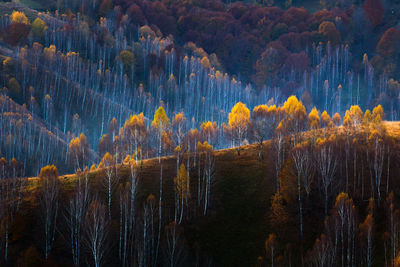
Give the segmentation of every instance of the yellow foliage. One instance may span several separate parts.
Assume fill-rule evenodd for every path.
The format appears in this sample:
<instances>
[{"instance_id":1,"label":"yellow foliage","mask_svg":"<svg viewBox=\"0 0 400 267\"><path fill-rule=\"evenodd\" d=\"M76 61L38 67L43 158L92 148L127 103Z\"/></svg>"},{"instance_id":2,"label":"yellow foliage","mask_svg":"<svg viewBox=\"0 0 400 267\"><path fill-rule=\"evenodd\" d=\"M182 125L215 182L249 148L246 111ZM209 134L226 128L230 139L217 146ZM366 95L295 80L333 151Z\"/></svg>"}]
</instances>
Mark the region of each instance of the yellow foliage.
<instances>
[{"instance_id":1,"label":"yellow foliage","mask_svg":"<svg viewBox=\"0 0 400 267\"><path fill-rule=\"evenodd\" d=\"M54 46L56 45L51 45L47 48L44 48L43 52L45 56L49 59L50 59L54 58L57 51L56 47Z\"/></svg>"},{"instance_id":2,"label":"yellow foliage","mask_svg":"<svg viewBox=\"0 0 400 267\"><path fill-rule=\"evenodd\" d=\"M131 157L130 155L127 155L123 161L124 166L125 165L128 165L130 163Z\"/></svg>"},{"instance_id":3,"label":"yellow foliage","mask_svg":"<svg viewBox=\"0 0 400 267\"><path fill-rule=\"evenodd\" d=\"M343 121L343 126L347 128L352 126L352 121L349 115L347 114L345 114Z\"/></svg>"},{"instance_id":4,"label":"yellow foliage","mask_svg":"<svg viewBox=\"0 0 400 267\"><path fill-rule=\"evenodd\" d=\"M58 171L55 165L48 165L44 167L42 167L39 176L40 179L58 178Z\"/></svg>"},{"instance_id":5,"label":"yellow foliage","mask_svg":"<svg viewBox=\"0 0 400 267\"><path fill-rule=\"evenodd\" d=\"M361 109L358 105L352 105L349 111L346 111L346 113L348 113L354 125L357 125L361 123L363 117L363 113Z\"/></svg>"},{"instance_id":6,"label":"yellow foliage","mask_svg":"<svg viewBox=\"0 0 400 267\"><path fill-rule=\"evenodd\" d=\"M123 50L125 51L121 51L119 56L123 64L126 68L130 68L134 60L134 56L132 52L128 50Z\"/></svg>"},{"instance_id":7,"label":"yellow foliage","mask_svg":"<svg viewBox=\"0 0 400 267\"><path fill-rule=\"evenodd\" d=\"M8 73L12 72L13 71L13 67L14 67L13 61L10 57L6 57L3 61L3 69Z\"/></svg>"},{"instance_id":8,"label":"yellow foliage","mask_svg":"<svg viewBox=\"0 0 400 267\"><path fill-rule=\"evenodd\" d=\"M140 36L146 38L151 38L151 39L155 38L156 34L155 33L148 25L145 25L141 27L139 31L140 32Z\"/></svg>"},{"instance_id":9,"label":"yellow foliage","mask_svg":"<svg viewBox=\"0 0 400 267\"><path fill-rule=\"evenodd\" d=\"M397 256L394 260L394 267L400 267L400 251Z\"/></svg>"},{"instance_id":10,"label":"yellow foliage","mask_svg":"<svg viewBox=\"0 0 400 267\"><path fill-rule=\"evenodd\" d=\"M337 196L334 207L337 209L346 205L347 206L352 207L353 205L353 201L349 196L347 193L342 192Z\"/></svg>"},{"instance_id":11,"label":"yellow foliage","mask_svg":"<svg viewBox=\"0 0 400 267\"><path fill-rule=\"evenodd\" d=\"M326 111L322 111L324 112L321 115L321 121L322 127L329 127L332 121L330 116L329 115Z\"/></svg>"},{"instance_id":12,"label":"yellow foliage","mask_svg":"<svg viewBox=\"0 0 400 267\"><path fill-rule=\"evenodd\" d=\"M209 153L213 151L213 147L206 141L203 142L205 143L198 142L197 145L197 152L200 153Z\"/></svg>"},{"instance_id":13,"label":"yellow foliage","mask_svg":"<svg viewBox=\"0 0 400 267\"><path fill-rule=\"evenodd\" d=\"M95 164L92 164L91 168L90 166L90 171L93 171L97 169Z\"/></svg>"},{"instance_id":14,"label":"yellow foliage","mask_svg":"<svg viewBox=\"0 0 400 267\"><path fill-rule=\"evenodd\" d=\"M100 163L99 164L98 168L102 168L111 166L113 163L113 156L108 152L106 152L106 153L103 157Z\"/></svg>"},{"instance_id":15,"label":"yellow foliage","mask_svg":"<svg viewBox=\"0 0 400 267\"><path fill-rule=\"evenodd\" d=\"M372 115L373 120L378 123L382 121L383 118L384 120L384 113L383 109L381 105L376 106L373 110Z\"/></svg>"},{"instance_id":16,"label":"yellow foliage","mask_svg":"<svg viewBox=\"0 0 400 267\"><path fill-rule=\"evenodd\" d=\"M70 150L74 149L78 147L80 147L80 139L77 137L72 139L71 140L69 144L69 148Z\"/></svg>"},{"instance_id":17,"label":"yellow foliage","mask_svg":"<svg viewBox=\"0 0 400 267\"><path fill-rule=\"evenodd\" d=\"M266 116L267 112L268 114L269 109L268 105L257 105L259 106L255 106L253 110L253 115L256 116L260 115L261 116ZM256 114L258 115L255 115Z\"/></svg>"},{"instance_id":18,"label":"yellow foliage","mask_svg":"<svg viewBox=\"0 0 400 267\"><path fill-rule=\"evenodd\" d=\"M280 193L277 193L272 196L271 200L270 215L269 214L270 221L272 226L277 228L281 227L287 223L289 218L289 215L284 205L283 204L284 199Z\"/></svg>"},{"instance_id":19,"label":"yellow foliage","mask_svg":"<svg viewBox=\"0 0 400 267\"><path fill-rule=\"evenodd\" d=\"M206 121L208 122L203 122L201 125L201 131L204 137L210 142L212 138L215 138L219 130L218 126L216 122Z\"/></svg>"},{"instance_id":20,"label":"yellow foliage","mask_svg":"<svg viewBox=\"0 0 400 267\"><path fill-rule=\"evenodd\" d=\"M217 70L215 74L215 77L218 79L222 80L223 78L223 74L219 71Z\"/></svg>"},{"instance_id":21,"label":"yellow foliage","mask_svg":"<svg viewBox=\"0 0 400 267\"><path fill-rule=\"evenodd\" d=\"M290 133L295 133L300 131L303 130L307 117L307 115L305 107L302 103L302 102L298 100L296 96L290 96L285 102L282 108L284 112L285 115L285 119L281 122L283 122L282 128L280 129L288 131Z\"/></svg>"},{"instance_id":22,"label":"yellow foliage","mask_svg":"<svg viewBox=\"0 0 400 267\"><path fill-rule=\"evenodd\" d=\"M314 107L309 114L308 118L309 122L310 129L316 129L320 128L320 119L318 110Z\"/></svg>"},{"instance_id":23,"label":"yellow foliage","mask_svg":"<svg viewBox=\"0 0 400 267\"><path fill-rule=\"evenodd\" d=\"M363 121L362 121L365 126L367 126L371 123L372 119L372 115L369 109L367 109L364 114Z\"/></svg>"},{"instance_id":24,"label":"yellow foliage","mask_svg":"<svg viewBox=\"0 0 400 267\"><path fill-rule=\"evenodd\" d=\"M32 29L31 30L34 36L39 37L41 37L47 29L48 28L44 21L38 17L33 21L32 25Z\"/></svg>"},{"instance_id":25,"label":"yellow foliage","mask_svg":"<svg viewBox=\"0 0 400 267\"><path fill-rule=\"evenodd\" d=\"M292 95L286 100L283 106L283 108L286 114L290 116L291 116L294 114L304 114L306 113L305 108L305 106L298 100L296 96Z\"/></svg>"},{"instance_id":26,"label":"yellow foliage","mask_svg":"<svg viewBox=\"0 0 400 267\"><path fill-rule=\"evenodd\" d=\"M29 25L30 23L28 19L24 13L24 12L17 11L13 11L12 15L11 16L11 22L14 23L20 23Z\"/></svg>"},{"instance_id":27,"label":"yellow foliage","mask_svg":"<svg viewBox=\"0 0 400 267\"><path fill-rule=\"evenodd\" d=\"M154 115L154 118L152 124L151 124L153 128L158 130L158 131L162 133L162 132L166 131L170 124L170 121L166 114L166 113L163 107L161 105L157 110Z\"/></svg>"},{"instance_id":28,"label":"yellow foliage","mask_svg":"<svg viewBox=\"0 0 400 267\"><path fill-rule=\"evenodd\" d=\"M250 112L246 105L241 102L238 102L232 109L231 113L229 113L229 126L233 129L243 129L243 130L247 128L250 122Z\"/></svg>"},{"instance_id":29,"label":"yellow foliage","mask_svg":"<svg viewBox=\"0 0 400 267\"><path fill-rule=\"evenodd\" d=\"M173 148L172 132L170 131L163 131L161 136L163 145L165 150L172 150Z\"/></svg>"},{"instance_id":30,"label":"yellow foliage","mask_svg":"<svg viewBox=\"0 0 400 267\"><path fill-rule=\"evenodd\" d=\"M178 193L181 198L184 199L190 197L190 193L189 184L190 182L189 173L188 173L184 164L181 164L179 169L177 177L174 178L175 189Z\"/></svg>"},{"instance_id":31,"label":"yellow foliage","mask_svg":"<svg viewBox=\"0 0 400 267\"><path fill-rule=\"evenodd\" d=\"M205 56L201 59L201 63L204 68L209 69L211 67L209 59Z\"/></svg>"},{"instance_id":32,"label":"yellow foliage","mask_svg":"<svg viewBox=\"0 0 400 267\"><path fill-rule=\"evenodd\" d=\"M270 253L271 248L273 248L276 244L276 236L273 232L272 235L271 233L265 242L265 247L267 255L269 253Z\"/></svg>"},{"instance_id":33,"label":"yellow foliage","mask_svg":"<svg viewBox=\"0 0 400 267\"><path fill-rule=\"evenodd\" d=\"M186 121L186 117L185 119L184 114L183 112L180 112L176 114L173 120L173 124L176 125L183 123Z\"/></svg>"},{"instance_id":34,"label":"yellow foliage","mask_svg":"<svg viewBox=\"0 0 400 267\"><path fill-rule=\"evenodd\" d=\"M339 113L335 113L332 119L333 123L337 126L339 126L341 123L341 117Z\"/></svg>"}]
</instances>

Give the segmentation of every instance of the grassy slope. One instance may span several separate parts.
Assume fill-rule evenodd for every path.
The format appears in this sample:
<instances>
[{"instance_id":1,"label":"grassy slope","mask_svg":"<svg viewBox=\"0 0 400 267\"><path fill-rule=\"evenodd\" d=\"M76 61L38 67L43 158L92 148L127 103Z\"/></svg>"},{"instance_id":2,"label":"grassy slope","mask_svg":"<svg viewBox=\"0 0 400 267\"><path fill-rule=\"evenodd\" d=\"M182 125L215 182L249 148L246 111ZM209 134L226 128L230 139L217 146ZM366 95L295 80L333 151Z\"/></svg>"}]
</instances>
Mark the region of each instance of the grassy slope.
<instances>
[{"instance_id":1,"label":"grassy slope","mask_svg":"<svg viewBox=\"0 0 400 267\"><path fill-rule=\"evenodd\" d=\"M257 148L254 144L245 147L239 158L235 149L220 150L216 152L216 169L212 212L206 217L201 217L185 224L185 234L189 246L193 247L196 239L201 248L216 259L218 265L229 266L247 266L255 260L263 251L264 238L268 232L266 220L270 196L274 190L274 185L269 171L273 169L268 159L262 163L257 159ZM159 182L159 170L158 159L150 159L144 161L143 169L139 173L141 180L138 198L141 202L150 194L154 194L158 200ZM176 174L176 159L172 157L166 157L162 159L164 181L163 186L166 207L164 216L172 216L172 212L168 212L172 206L174 197L173 190L173 179ZM73 174L60 177L63 184L63 196L67 195L73 189L76 178ZM100 181L103 174L102 170L90 173L94 190L99 192L103 191ZM119 177L128 177L129 169L123 165L119 170ZM31 212L36 209L36 198L27 198ZM29 191L35 191L37 178L30 178ZM266 143L265 155L267 159L269 143ZM197 178L192 177L191 182L196 184Z\"/></svg>"},{"instance_id":2,"label":"grassy slope","mask_svg":"<svg viewBox=\"0 0 400 267\"><path fill-rule=\"evenodd\" d=\"M260 162L257 157L257 145L244 146L240 156L238 156L235 149L227 149L215 151L216 165L215 184L213 190L213 204L211 212L205 217L201 217L185 223L185 235L188 245L193 248L196 242L208 255L212 255L219 266L253 266L258 256L264 254L264 242L267 235L270 231L268 227L268 211L270 204L270 198L275 189L273 170L274 158L270 155L271 141L266 141L264 147L264 161ZM140 172L139 202L143 200L150 194L154 194L158 199L159 181L159 170L158 159L149 159L144 161L143 168ZM176 161L174 157L166 157L162 159L164 183L163 185L165 201L165 217L173 204L173 179L176 174ZM61 177L64 198L74 188L75 175L66 175ZM103 192L100 181L103 173L100 169L90 174L92 187L95 191ZM393 136L400 137L400 122L386 122L388 133ZM26 205L30 211L25 210L27 218L33 218L37 203L34 197L28 198ZM312 214L306 218L313 227L311 236L319 235L321 228L320 224L312 219ZM122 165L119 169L119 176L124 178L128 177L129 169ZM36 185L36 178L30 178L29 190L33 190ZM196 183L196 178L192 175L191 183Z\"/></svg>"}]
</instances>

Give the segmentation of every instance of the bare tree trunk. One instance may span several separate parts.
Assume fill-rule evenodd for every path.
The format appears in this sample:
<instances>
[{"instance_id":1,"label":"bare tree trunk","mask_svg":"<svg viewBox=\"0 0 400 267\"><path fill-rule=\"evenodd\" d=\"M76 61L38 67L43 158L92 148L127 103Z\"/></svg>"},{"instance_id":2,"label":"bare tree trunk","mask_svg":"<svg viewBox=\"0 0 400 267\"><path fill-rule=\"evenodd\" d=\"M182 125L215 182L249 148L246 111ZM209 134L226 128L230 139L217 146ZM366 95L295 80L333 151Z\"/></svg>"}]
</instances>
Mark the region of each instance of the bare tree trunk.
<instances>
[{"instance_id":1,"label":"bare tree trunk","mask_svg":"<svg viewBox=\"0 0 400 267\"><path fill-rule=\"evenodd\" d=\"M91 256L95 267L100 267L103 262L107 252L108 224L109 224L106 213L104 205L100 204L96 199L90 205L88 212L85 219L85 236L84 243L89 252Z\"/></svg>"},{"instance_id":2,"label":"bare tree trunk","mask_svg":"<svg viewBox=\"0 0 400 267\"><path fill-rule=\"evenodd\" d=\"M85 183L82 183L80 174L78 174L78 184L76 188L75 193L72 199L70 199L68 208L65 217L67 223L71 245L71 249L73 260L74 266L79 266L80 262L80 255L82 239L82 232L84 221L85 216L90 202L89 197L89 191L87 177L87 171L85 174Z\"/></svg>"},{"instance_id":3,"label":"bare tree trunk","mask_svg":"<svg viewBox=\"0 0 400 267\"><path fill-rule=\"evenodd\" d=\"M160 185L159 202L159 206L158 204L159 212L159 219L157 243L156 252L155 261L157 264L159 249L160 245L160 241L162 225L162 193L163 181L162 176L163 172L162 169L162 165L160 162Z\"/></svg>"},{"instance_id":4,"label":"bare tree trunk","mask_svg":"<svg viewBox=\"0 0 400 267\"><path fill-rule=\"evenodd\" d=\"M41 179L40 204L43 216L42 215L44 230L44 240L45 238L44 251L46 260L51 252L54 241L58 214L59 203L58 205L59 197L59 193L60 187L58 177L44 177L39 179Z\"/></svg>"}]
</instances>

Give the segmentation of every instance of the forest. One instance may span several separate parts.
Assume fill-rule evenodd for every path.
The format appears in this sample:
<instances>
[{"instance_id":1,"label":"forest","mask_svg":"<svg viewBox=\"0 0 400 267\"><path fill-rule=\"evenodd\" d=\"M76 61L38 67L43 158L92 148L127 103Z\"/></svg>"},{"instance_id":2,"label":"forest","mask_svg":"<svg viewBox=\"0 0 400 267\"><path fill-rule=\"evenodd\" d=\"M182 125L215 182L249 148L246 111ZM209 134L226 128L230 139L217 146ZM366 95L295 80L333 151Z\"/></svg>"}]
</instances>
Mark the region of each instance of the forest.
<instances>
[{"instance_id":1,"label":"forest","mask_svg":"<svg viewBox=\"0 0 400 267\"><path fill-rule=\"evenodd\" d=\"M0 2L0 266L171 266L369 266L400 267L400 1L395 0L79 0L15 0Z\"/></svg>"}]
</instances>

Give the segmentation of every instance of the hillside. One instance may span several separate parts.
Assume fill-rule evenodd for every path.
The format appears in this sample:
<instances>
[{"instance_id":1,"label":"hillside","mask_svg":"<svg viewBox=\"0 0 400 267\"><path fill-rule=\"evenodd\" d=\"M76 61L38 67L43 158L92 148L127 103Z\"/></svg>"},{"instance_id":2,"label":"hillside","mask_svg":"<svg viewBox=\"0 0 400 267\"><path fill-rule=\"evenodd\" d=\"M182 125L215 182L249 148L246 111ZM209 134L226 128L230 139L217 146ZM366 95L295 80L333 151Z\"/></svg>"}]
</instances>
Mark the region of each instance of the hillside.
<instances>
[{"instance_id":1,"label":"hillside","mask_svg":"<svg viewBox=\"0 0 400 267\"><path fill-rule=\"evenodd\" d=\"M316 266L368 266L400 267L400 61L400 0L244 0L7 0L0 2L0 266L87 266L156 267L255 266L259 267Z\"/></svg>"},{"instance_id":2,"label":"hillside","mask_svg":"<svg viewBox=\"0 0 400 267\"><path fill-rule=\"evenodd\" d=\"M186 249L185 257L188 261L200 253L202 259L208 259L218 266L250 266L256 263L257 257L264 254L264 245L266 237L276 228L270 226L270 201L275 191L276 183L274 176L275 158L272 141L265 141L264 146L264 161L259 161L258 156L258 145L244 145L239 157L235 148L215 151L215 174L213 181L211 203L208 215L199 217L193 209L189 219L182 224ZM11 244L10 251L16 250L21 251L37 238L28 229L37 229L37 201L35 195L36 185L38 178L30 178L25 200L21 214L24 218L24 230L19 230L21 236ZM159 197L160 172L158 158L144 160L142 169L138 170L139 184L137 196L138 206L146 202L146 198L151 194ZM174 207L174 186L173 179L176 175L176 157L162 157L161 162L163 173L163 209L167 217L172 216ZM323 229L323 222L320 217L321 205L314 205L305 218L306 247L310 247L315 239ZM77 180L76 175L62 175L60 178L63 203L73 193ZM91 190L103 195L105 191L102 181L106 170L96 170L89 173ZM387 131L387 135L395 139L395 146L398 147L400 140L400 122L384 122ZM66 252L62 239L57 239L52 264L59 262ZM195 166L191 171L191 205L195 205L197 176ZM130 171L128 166L121 165L117 168L118 178L121 183L129 179ZM282 241L297 234L296 228L285 228L285 234L278 237ZM319 136L327 135L325 131L318 133L309 132L303 134L305 140ZM118 220L118 197L115 195L113 202L115 220ZM332 129L329 134L342 135L343 129ZM398 165L391 170L395 179ZM298 251L292 250L294 260L298 255ZM362 199L358 199L357 205L364 206ZM292 246L296 247L298 241L292 240ZM393 186L400 183L397 179L393 181ZM376 257L377 262L381 262L382 258ZM363 134L360 130L356 135ZM14 252L15 257L20 252ZM277 249L286 250L282 247Z\"/></svg>"}]
</instances>

